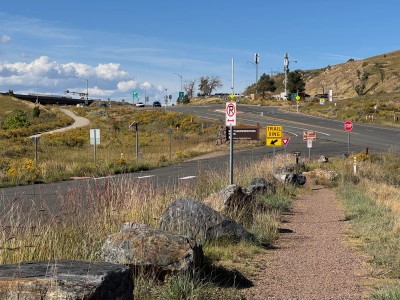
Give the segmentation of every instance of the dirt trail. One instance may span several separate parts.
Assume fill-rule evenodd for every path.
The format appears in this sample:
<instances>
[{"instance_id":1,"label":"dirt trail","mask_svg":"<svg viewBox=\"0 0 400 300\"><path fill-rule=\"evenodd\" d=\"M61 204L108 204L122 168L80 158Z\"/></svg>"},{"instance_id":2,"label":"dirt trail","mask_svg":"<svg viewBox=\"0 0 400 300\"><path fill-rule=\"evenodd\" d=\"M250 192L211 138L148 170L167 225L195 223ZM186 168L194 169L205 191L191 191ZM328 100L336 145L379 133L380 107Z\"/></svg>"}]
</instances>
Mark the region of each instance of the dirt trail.
<instances>
[{"instance_id":1,"label":"dirt trail","mask_svg":"<svg viewBox=\"0 0 400 300\"><path fill-rule=\"evenodd\" d=\"M83 127L91 123L90 122L87 118L86 118L75 115L74 113L69 110L65 109L60 109L60 111L66 114L74 119L74 123L71 125L67 127L63 128L61 128L47 132L38 134L29 137L38 137L46 133L51 133L64 131L75 128Z\"/></svg>"},{"instance_id":2,"label":"dirt trail","mask_svg":"<svg viewBox=\"0 0 400 300\"><path fill-rule=\"evenodd\" d=\"M243 292L249 300L286 300L290 299L303 300L314 300L368 299L366 289L362 285L365 273L364 264L365 258L344 243L346 231L349 225L344 219L344 214L341 209L333 191L321 186L315 186L311 194L299 195L294 202L293 214L285 215L278 244L271 257L267 259L265 271L260 274L255 278L251 278L255 286Z\"/></svg>"}]
</instances>

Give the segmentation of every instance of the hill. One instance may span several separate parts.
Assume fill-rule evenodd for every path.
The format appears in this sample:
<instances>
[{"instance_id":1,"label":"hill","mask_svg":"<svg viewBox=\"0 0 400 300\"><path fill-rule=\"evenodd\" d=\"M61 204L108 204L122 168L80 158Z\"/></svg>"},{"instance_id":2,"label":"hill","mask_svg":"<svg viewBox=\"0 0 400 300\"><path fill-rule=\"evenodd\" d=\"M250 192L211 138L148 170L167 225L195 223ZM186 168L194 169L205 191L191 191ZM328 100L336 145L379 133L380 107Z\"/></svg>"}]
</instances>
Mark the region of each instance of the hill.
<instances>
[{"instance_id":1,"label":"hill","mask_svg":"<svg viewBox=\"0 0 400 300\"><path fill-rule=\"evenodd\" d=\"M306 93L312 95L319 93L327 93L330 87L333 91L334 97L345 98L351 98L363 95L379 94L384 93L398 91L400 90L400 49L396 51L379 55L361 60L350 59L345 63L312 70L298 70L302 73L306 86ZM279 93L284 91L284 73L272 76L276 83L277 91L274 93ZM249 86L244 93L247 94L252 90Z\"/></svg>"}]
</instances>

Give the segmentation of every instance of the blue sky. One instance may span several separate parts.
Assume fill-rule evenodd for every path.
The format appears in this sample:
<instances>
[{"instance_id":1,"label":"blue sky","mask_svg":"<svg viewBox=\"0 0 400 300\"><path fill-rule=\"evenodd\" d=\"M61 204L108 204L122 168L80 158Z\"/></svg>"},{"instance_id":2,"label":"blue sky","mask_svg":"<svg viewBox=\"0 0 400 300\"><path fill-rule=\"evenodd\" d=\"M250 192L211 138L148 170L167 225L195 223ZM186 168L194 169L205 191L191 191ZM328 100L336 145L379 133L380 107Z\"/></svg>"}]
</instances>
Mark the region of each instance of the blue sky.
<instances>
[{"instance_id":1,"label":"blue sky","mask_svg":"<svg viewBox=\"0 0 400 300\"><path fill-rule=\"evenodd\" d=\"M243 1L220 1L216 0L188 1L175 0L93 1L30 1L8 1L0 10L0 92L12 89L16 93L37 93L62 95L65 90L86 92L86 82L89 88L89 97L132 102L132 91L138 91L139 99L143 101L146 93L151 102L163 99L166 91L176 99L180 89L181 75L183 84L203 76L219 76L223 85L217 92L232 92L232 57L234 61L234 92L239 93L255 81L256 67L247 61L254 62L254 53L259 53L258 75L283 72L283 55L289 52L290 69L315 69L346 62L349 58L362 59L400 49L399 30L399 20L400 2L394 0L368 1L349 0L323 1L310 0L264 1L253 0Z\"/></svg>"}]
</instances>

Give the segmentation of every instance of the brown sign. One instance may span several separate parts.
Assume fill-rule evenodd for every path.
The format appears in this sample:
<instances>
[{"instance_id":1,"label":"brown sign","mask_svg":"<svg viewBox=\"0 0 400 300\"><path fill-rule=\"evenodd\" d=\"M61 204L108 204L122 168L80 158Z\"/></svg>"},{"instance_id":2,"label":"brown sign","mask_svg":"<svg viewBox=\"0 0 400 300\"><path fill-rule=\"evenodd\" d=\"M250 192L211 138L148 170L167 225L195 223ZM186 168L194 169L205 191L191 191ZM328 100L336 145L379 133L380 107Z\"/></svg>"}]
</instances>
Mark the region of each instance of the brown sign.
<instances>
[{"instance_id":1,"label":"brown sign","mask_svg":"<svg viewBox=\"0 0 400 300\"><path fill-rule=\"evenodd\" d=\"M314 140L315 142L316 138L316 131L303 131L303 140L307 141L308 140Z\"/></svg>"},{"instance_id":2,"label":"brown sign","mask_svg":"<svg viewBox=\"0 0 400 300\"><path fill-rule=\"evenodd\" d=\"M258 140L260 139L259 134L260 136L260 127L258 126L254 126L240 127L234 126L232 127L233 131L233 140ZM226 127L226 140L230 140L230 127Z\"/></svg>"}]
</instances>

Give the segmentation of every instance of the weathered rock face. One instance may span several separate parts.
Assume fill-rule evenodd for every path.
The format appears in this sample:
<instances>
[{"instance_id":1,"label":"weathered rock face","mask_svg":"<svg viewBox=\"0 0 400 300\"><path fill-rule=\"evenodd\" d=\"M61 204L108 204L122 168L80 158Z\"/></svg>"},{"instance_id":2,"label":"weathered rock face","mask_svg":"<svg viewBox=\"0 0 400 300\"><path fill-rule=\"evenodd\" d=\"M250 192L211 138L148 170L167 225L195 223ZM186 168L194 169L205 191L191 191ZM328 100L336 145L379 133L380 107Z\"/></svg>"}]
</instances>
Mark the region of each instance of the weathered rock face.
<instances>
[{"instance_id":1,"label":"weathered rock face","mask_svg":"<svg viewBox=\"0 0 400 300\"><path fill-rule=\"evenodd\" d=\"M135 269L141 267L152 270L161 277L168 272L191 272L201 267L204 256L202 246L193 239L189 237L150 227L144 224L130 223L126 223L121 227L121 232L110 235L105 242L100 253L100 259L105 261L129 265Z\"/></svg>"},{"instance_id":2,"label":"weathered rock face","mask_svg":"<svg viewBox=\"0 0 400 300\"><path fill-rule=\"evenodd\" d=\"M21 299L28 300L67 299L76 300L80 299L101 300L133 300L133 285L132 270L127 266L104 262L98 262L67 260L62 260L58 261L37 261L23 262L19 264L0 265L0 299L14 300Z\"/></svg>"},{"instance_id":3,"label":"weathered rock face","mask_svg":"<svg viewBox=\"0 0 400 300\"><path fill-rule=\"evenodd\" d=\"M160 228L164 230L185 234L196 238L196 240L203 241L224 237L236 240L244 240L248 241L251 239L251 235L246 231L244 227L217 211L198 201L196 201L190 198L181 198L174 200L166 210L160 220Z\"/></svg>"}]
</instances>

